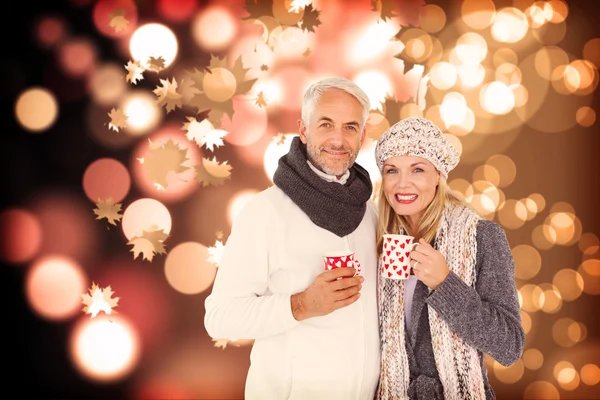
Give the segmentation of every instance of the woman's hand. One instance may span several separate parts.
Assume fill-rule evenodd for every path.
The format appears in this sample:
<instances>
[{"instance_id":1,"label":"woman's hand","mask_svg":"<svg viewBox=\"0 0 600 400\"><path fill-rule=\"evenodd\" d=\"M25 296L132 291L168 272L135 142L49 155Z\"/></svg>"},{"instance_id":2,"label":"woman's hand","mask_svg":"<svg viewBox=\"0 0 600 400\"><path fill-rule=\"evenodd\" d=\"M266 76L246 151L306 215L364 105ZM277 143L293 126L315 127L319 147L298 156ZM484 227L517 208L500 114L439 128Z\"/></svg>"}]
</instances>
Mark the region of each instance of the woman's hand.
<instances>
[{"instance_id":1,"label":"woman's hand","mask_svg":"<svg viewBox=\"0 0 600 400\"><path fill-rule=\"evenodd\" d=\"M420 239L417 246L412 250L410 254L413 271L416 277L431 289L436 289L446 278L450 271L443 255L423 239Z\"/></svg>"}]
</instances>

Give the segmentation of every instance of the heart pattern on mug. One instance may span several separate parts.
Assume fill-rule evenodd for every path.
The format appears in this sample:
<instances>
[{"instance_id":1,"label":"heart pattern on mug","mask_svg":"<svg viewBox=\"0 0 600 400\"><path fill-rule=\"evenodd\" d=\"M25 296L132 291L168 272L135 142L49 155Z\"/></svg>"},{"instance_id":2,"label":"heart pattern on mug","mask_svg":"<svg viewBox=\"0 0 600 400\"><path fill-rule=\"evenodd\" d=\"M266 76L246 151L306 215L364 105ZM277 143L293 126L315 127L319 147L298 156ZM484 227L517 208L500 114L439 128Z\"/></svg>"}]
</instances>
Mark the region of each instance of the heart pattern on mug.
<instances>
[{"instance_id":1,"label":"heart pattern on mug","mask_svg":"<svg viewBox=\"0 0 600 400\"><path fill-rule=\"evenodd\" d=\"M413 241L413 237L402 235L386 235L384 238L382 252L380 258L380 272L383 277L394 279L408 279L410 272L410 251Z\"/></svg>"},{"instance_id":2,"label":"heart pattern on mug","mask_svg":"<svg viewBox=\"0 0 600 400\"><path fill-rule=\"evenodd\" d=\"M355 275L360 275L362 271L361 270L361 266L358 260L354 260L354 253L346 255L340 256L327 256L323 257L325 270L331 270L336 268L347 267L355 267L357 271Z\"/></svg>"}]
</instances>

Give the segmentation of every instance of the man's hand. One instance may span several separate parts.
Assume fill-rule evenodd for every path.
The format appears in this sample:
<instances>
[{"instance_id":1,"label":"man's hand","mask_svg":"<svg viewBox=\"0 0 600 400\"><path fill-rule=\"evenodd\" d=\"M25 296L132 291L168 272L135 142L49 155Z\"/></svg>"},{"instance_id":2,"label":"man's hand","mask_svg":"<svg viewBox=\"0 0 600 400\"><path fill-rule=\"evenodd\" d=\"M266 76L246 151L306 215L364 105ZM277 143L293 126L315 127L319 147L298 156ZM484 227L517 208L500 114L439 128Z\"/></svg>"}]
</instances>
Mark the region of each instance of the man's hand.
<instances>
[{"instance_id":1,"label":"man's hand","mask_svg":"<svg viewBox=\"0 0 600 400\"><path fill-rule=\"evenodd\" d=\"M326 315L340 308L345 307L355 302L360 296L360 291L364 278L360 276L354 276L356 272L355 268L345 267L326 271L317 276L311 285L304 291L291 296L291 305L294 318L299 321L312 317Z\"/></svg>"}]
</instances>

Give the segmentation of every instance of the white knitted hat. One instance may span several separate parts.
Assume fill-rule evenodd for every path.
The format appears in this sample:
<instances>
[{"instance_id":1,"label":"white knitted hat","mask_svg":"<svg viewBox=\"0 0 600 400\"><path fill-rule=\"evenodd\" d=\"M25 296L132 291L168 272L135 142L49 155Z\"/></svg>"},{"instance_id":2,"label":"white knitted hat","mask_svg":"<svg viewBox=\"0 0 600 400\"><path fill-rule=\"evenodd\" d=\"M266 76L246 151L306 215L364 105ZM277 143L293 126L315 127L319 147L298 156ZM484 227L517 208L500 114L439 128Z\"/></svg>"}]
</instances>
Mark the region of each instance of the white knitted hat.
<instances>
[{"instance_id":1,"label":"white knitted hat","mask_svg":"<svg viewBox=\"0 0 600 400\"><path fill-rule=\"evenodd\" d=\"M380 172L383 172L383 165L386 160L392 157L399 156L417 156L425 159L431 162L439 172L447 178L450 171L455 168L459 161L459 153L438 127L431 121L425 118L419 117L409 117L401 120L389 128L380 136L375 149L375 157Z\"/></svg>"}]
</instances>

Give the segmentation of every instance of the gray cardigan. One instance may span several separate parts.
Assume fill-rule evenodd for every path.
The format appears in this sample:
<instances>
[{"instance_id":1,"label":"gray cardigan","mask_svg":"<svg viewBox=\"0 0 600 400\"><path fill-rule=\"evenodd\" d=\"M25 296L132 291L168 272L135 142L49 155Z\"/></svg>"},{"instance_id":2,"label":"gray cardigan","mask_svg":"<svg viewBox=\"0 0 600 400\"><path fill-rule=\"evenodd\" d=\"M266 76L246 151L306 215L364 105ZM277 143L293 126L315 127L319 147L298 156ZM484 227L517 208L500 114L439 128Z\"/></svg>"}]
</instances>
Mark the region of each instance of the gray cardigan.
<instances>
[{"instance_id":1,"label":"gray cardigan","mask_svg":"<svg viewBox=\"0 0 600 400\"><path fill-rule=\"evenodd\" d=\"M475 290L468 286L456 275L451 272L438 288L430 293L427 286L418 280L414 293L412 305L412 332L411 341L405 340L410 372L410 383L408 394L411 400L419 399L428 400L443 399L443 390L436 368L431 339L427 304L432 307L465 342L477 349L479 353L487 400L495 399L495 394L488 380L483 358L485 352L502 365L508 366L519 360L522 354L525 340L514 277L515 273L514 260L504 230L495 222L483 219L478 222L476 235L477 245L476 265L477 277Z\"/></svg>"}]
</instances>

